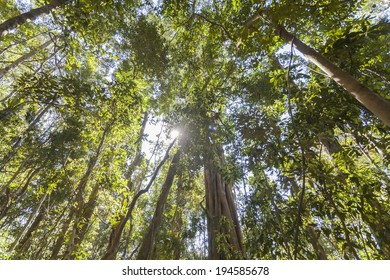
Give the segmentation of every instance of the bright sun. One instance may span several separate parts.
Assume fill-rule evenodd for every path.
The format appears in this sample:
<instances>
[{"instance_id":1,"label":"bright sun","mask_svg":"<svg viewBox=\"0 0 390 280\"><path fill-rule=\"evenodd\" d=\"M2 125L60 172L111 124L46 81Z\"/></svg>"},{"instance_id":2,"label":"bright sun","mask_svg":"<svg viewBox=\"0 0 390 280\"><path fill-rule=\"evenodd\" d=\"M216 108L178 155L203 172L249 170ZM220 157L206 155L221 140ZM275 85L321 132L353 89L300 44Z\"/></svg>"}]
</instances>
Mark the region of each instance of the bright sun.
<instances>
[{"instance_id":1,"label":"bright sun","mask_svg":"<svg viewBox=\"0 0 390 280\"><path fill-rule=\"evenodd\" d=\"M180 135L180 131L176 129L173 129L170 134L171 138L173 138L173 139L178 137Z\"/></svg>"}]
</instances>

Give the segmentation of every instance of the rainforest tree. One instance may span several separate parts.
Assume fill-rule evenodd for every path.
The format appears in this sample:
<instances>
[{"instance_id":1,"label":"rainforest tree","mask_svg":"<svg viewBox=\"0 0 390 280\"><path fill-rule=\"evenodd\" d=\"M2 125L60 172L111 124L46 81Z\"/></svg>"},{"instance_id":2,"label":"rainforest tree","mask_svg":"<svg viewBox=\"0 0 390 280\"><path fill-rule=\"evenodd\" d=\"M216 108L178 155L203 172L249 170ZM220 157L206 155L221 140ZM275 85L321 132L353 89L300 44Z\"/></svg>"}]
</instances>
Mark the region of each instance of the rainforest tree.
<instances>
[{"instance_id":1,"label":"rainforest tree","mask_svg":"<svg viewBox=\"0 0 390 280\"><path fill-rule=\"evenodd\" d=\"M0 258L5 259L390 259L390 146L390 98L389 13L384 0L292 1L186 1L182 0L146 1L111 0L49 1L21 1L3 0L0 21Z\"/></svg>"}]
</instances>

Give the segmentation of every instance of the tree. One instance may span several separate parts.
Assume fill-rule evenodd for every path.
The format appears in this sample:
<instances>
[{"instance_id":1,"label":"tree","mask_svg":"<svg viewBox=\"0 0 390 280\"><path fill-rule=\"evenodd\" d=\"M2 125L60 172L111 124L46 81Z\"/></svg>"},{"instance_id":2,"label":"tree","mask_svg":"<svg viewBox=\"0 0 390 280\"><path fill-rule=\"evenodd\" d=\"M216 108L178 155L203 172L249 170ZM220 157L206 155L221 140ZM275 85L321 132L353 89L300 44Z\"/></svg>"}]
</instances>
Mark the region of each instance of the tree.
<instances>
[{"instance_id":1,"label":"tree","mask_svg":"<svg viewBox=\"0 0 390 280\"><path fill-rule=\"evenodd\" d=\"M27 12L11 18L0 24L0 37L4 35L11 30L29 21L32 21L41 16L49 13L56 8L60 6L65 5L67 1L65 0L53 0L49 2L51 3L45 5L38 8L33 9Z\"/></svg>"},{"instance_id":2,"label":"tree","mask_svg":"<svg viewBox=\"0 0 390 280\"><path fill-rule=\"evenodd\" d=\"M158 234L162 220L164 206L167 200L168 195L170 191L176 173L180 158L180 150L177 150L173 157L164 182L161 189L161 194L160 194L156 205L156 209L152 218L149 226L143 238L137 257L137 259L152 259L154 248L156 244Z\"/></svg>"},{"instance_id":3,"label":"tree","mask_svg":"<svg viewBox=\"0 0 390 280\"><path fill-rule=\"evenodd\" d=\"M243 239L239 222L231 185L226 178L222 175L217 166L223 166L226 164L224 158L222 148L217 144L211 145L212 149L211 153L214 157L207 159L205 165L205 175L206 201L206 211L208 218L208 235L209 243L208 247L210 259L241 259L245 258L245 252L243 248Z\"/></svg>"},{"instance_id":4,"label":"tree","mask_svg":"<svg viewBox=\"0 0 390 280\"><path fill-rule=\"evenodd\" d=\"M294 35L290 33L281 25L273 23L269 23L274 26L276 34L285 41L285 42L295 46L302 54L323 71L332 79L341 86L387 125L390 126L390 102L362 84L347 73L342 70L319 53L302 42ZM261 18L264 13L258 12L247 21L246 25L248 28L253 28L253 22Z\"/></svg>"},{"instance_id":5,"label":"tree","mask_svg":"<svg viewBox=\"0 0 390 280\"><path fill-rule=\"evenodd\" d=\"M385 93L390 80L389 23L383 16L385 7L378 1L193 1L54 1L26 12L17 1L5 1L1 11L0 84L0 259L365 259L389 259L389 195L389 104ZM170 134L179 131L177 139Z\"/></svg>"}]
</instances>

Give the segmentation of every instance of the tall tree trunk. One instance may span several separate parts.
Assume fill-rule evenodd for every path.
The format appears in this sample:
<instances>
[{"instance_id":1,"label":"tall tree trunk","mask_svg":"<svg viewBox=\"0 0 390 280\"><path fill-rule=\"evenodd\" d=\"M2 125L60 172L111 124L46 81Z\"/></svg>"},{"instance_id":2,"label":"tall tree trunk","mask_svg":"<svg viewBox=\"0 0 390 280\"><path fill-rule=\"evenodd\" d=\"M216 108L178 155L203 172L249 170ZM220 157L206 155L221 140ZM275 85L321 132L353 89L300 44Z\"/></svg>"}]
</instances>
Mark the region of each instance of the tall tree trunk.
<instances>
[{"instance_id":1,"label":"tall tree trunk","mask_svg":"<svg viewBox=\"0 0 390 280\"><path fill-rule=\"evenodd\" d=\"M45 106L39 109L35 117L29 125L27 129L24 131L22 135L17 138L12 146L12 147L6 156L1 160L0 165L0 173L4 168L5 166L12 158L17 152L20 146L22 145L26 138L29 131L31 131L34 127L41 119L49 109L51 107L50 103ZM0 194L2 194L5 189L3 188L1 189L0 190Z\"/></svg>"},{"instance_id":2,"label":"tall tree trunk","mask_svg":"<svg viewBox=\"0 0 390 280\"><path fill-rule=\"evenodd\" d=\"M177 260L181 259L183 249L182 247L184 241L182 237L183 223L183 210L185 203L185 193L183 190L186 188L183 182L181 173L177 183L176 196L176 206L175 213L172 220L173 247L173 259Z\"/></svg>"},{"instance_id":3,"label":"tall tree trunk","mask_svg":"<svg viewBox=\"0 0 390 280\"><path fill-rule=\"evenodd\" d=\"M100 185L97 183L91 193L89 199L84 208L81 216L79 220L80 220L80 224L79 225L76 229L76 237L74 243L76 247L81 244L83 240L85 235L86 235L89 224L97 203L97 200L100 189Z\"/></svg>"},{"instance_id":4,"label":"tall tree trunk","mask_svg":"<svg viewBox=\"0 0 390 280\"><path fill-rule=\"evenodd\" d=\"M37 206L33 212L31 214L22 231L20 232L15 240L11 246L8 251L10 252L14 251L14 250L19 243L20 241L25 235L29 229L30 227L34 222L37 217L37 215L39 212L43 203L46 199L47 197L47 193L45 193L40 200Z\"/></svg>"},{"instance_id":5,"label":"tall tree trunk","mask_svg":"<svg viewBox=\"0 0 390 280\"><path fill-rule=\"evenodd\" d=\"M133 198L128 208L127 212L125 216L121 216L118 224L112 228L111 235L110 233L109 243L105 255L101 258L104 260L108 260L116 258L117 253L120 243L121 236L126 224L131 217L132 216L132 212L140 196L147 192L150 188L158 174L160 169L164 164L169 157L169 153L175 142L175 139L168 148L164 157L159 164L155 170L147 186L143 189L137 192Z\"/></svg>"},{"instance_id":6,"label":"tall tree trunk","mask_svg":"<svg viewBox=\"0 0 390 280\"><path fill-rule=\"evenodd\" d=\"M294 45L302 54L323 71L332 79L358 100L365 107L380 119L388 126L390 126L390 101L380 96L367 87L362 84L349 74L341 69L319 53L305 44L290 33L282 26L278 25L276 28L276 33L285 41Z\"/></svg>"},{"instance_id":7,"label":"tall tree trunk","mask_svg":"<svg viewBox=\"0 0 390 280\"><path fill-rule=\"evenodd\" d=\"M106 127L104 131L95 155L89 161L87 169L84 175L81 179L78 185L75 199L74 214L75 212L73 226L69 240L68 244L68 248L64 254L63 258L67 258L71 256L74 252L75 248L75 239L77 238L77 234L76 234L79 230L80 225L80 221L82 217L84 212L86 211L85 207L84 196L85 189L95 167L98 161L103 150L103 148L106 138L110 131L112 127L112 121Z\"/></svg>"},{"instance_id":8,"label":"tall tree trunk","mask_svg":"<svg viewBox=\"0 0 390 280\"><path fill-rule=\"evenodd\" d=\"M38 250L36 251L32 257L32 259L42 259L42 255L43 255L48 245L52 240L51 238L48 238L55 230L63 219L64 216L68 207L66 206L65 206L60 214L56 219L55 222L48 227L43 235L42 239L43 241L42 242L38 241L40 246ZM30 247L32 242L32 240L29 245Z\"/></svg>"},{"instance_id":9,"label":"tall tree trunk","mask_svg":"<svg viewBox=\"0 0 390 280\"><path fill-rule=\"evenodd\" d=\"M220 170L216 166L223 166L225 163L222 146L213 144L212 149L213 158L206 159L204 171L205 176L206 202L208 237L208 247L209 259L243 259L245 256L242 240L243 240L232 190L232 184L226 181L221 174Z\"/></svg>"},{"instance_id":10,"label":"tall tree trunk","mask_svg":"<svg viewBox=\"0 0 390 280\"><path fill-rule=\"evenodd\" d=\"M308 226L306 229L307 233L308 232L311 239L311 242L312 244L318 259L321 260L326 260L328 259L324 249L320 242L318 234L312 226Z\"/></svg>"},{"instance_id":11,"label":"tall tree trunk","mask_svg":"<svg viewBox=\"0 0 390 280\"><path fill-rule=\"evenodd\" d=\"M161 193L158 199L155 211L153 217L149 226L143 238L142 242L137 258L139 260L145 260L152 259L152 255L155 247L156 241L162 220L163 213L164 207L174 179L176 173L180 158L180 150L178 150L173 157L164 183L162 187Z\"/></svg>"},{"instance_id":12,"label":"tall tree trunk","mask_svg":"<svg viewBox=\"0 0 390 280\"><path fill-rule=\"evenodd\" d=\"M341 69L322 55L301 41L294 35L290 33L281 25L268 21L275 29L275 34L288 43L293 44L297 50L299 50L306 58L317 66L323 71L332 79L358 100L365 107L380 119L388 126L390 126L390 101L372 91L372 90L362 84L349 74ZM263 18L265 12L259 11L246 22L246 27L253 30L252 24L259 19Z\"/></svg>"},{"instance_id":13,"label":"tall tree trunk","mask_svg":"<svg viewBox=\"0 0 390 280\"><path fill-rule=\"evenodd\" d=\"M49 13L56 8L64 4L68 1L64 0L52 0L50 3L45 5L38 8L33 9L25 13L19 15L7 20L4 22L0 24L0 38L14 28L26 23L26 22L35 20L36 18Z\"/></svg>"},{"instance_id":14,"label":"tall tree trunk","mask_svg":"<svg viewBox=\"0 0 390 280\"><path fill-rule=\"evenodd\" d=\"M40 51L43 50L53 43L53 41L51 40L49 40L47 41L35 49L31 50L30 52L23 55L6 67L2 69L0 69L0 79L11 70L12 70L17 67L22 63L26 61L32 57Z\"/></svg>"},{"instance_id":15,"label":"tall tree trunk","mask_svg":"<svg viewBox=\"0 0 390 280\"><path fill-rule=\"evenodd\" d=\"M52 251L50 258L52 260L54 260L58 258L58 255L63 245L65 238L65 236L68 230L74 214L73 208L72 208L67 218L62 227L61 232L60 232L56 241L53 246Z\"/></svg>"},{"instance_id":16,"label":"tall tree trunk","mask_svg":"<svg viewBox=\"0 0 390 280\"><path fill-rule=\"evenodd\" d=\"M38 215L25 235L16 247L15 252L20 256L22 256L27 253L27 252L30 247L32 242L31 239L33 235L34 232L36 231L44 217L45 217L45 213L46 211L41 209Z\"/></svg>"}]
</instances>

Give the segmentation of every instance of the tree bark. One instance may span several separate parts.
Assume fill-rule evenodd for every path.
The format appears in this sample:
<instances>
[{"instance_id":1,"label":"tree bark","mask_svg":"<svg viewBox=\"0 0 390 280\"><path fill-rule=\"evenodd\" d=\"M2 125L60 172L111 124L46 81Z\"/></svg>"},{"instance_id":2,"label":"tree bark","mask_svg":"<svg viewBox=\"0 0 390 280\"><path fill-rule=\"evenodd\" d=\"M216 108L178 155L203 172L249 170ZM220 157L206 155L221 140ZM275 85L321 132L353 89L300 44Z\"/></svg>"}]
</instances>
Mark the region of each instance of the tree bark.
<instances>
[{"instance_id":1,"label":"tree bark","mask_svg":"<svg viewBox=\"0 0 390 280\"><path fill-rule=\"evenodd\" d=\"M28 134L41 119L50 108L51 104L50 103L39 109L35 117L28 127L23 133L23 134L16 139L9 152L1 161L0 164L0 173L4 168L5 166L12 158L17 152L20 146L22 145L26 138ZM2 188L0 190L0 194L2 194L4 190L6 189Z\"/></svg>"},{"instance_id":2,"label":"tree bark","mask_svg":"<svg viewBox=\"0 0 390 280\"><path fill-rule=\"evenodd\" d=\"M2 69L0 69L0 79L10 71L17 67L22 63L26 61L32 57L40 51L47 48L47 47L53 43L53 41L51 40L49 40L47 41L35 49L30 51L30 52L23 55L16 60L12 63L6 67Z\"/></svg>"},{"instance_id":3,"label":"tree bark","mask_svg":"<svg viewBox=\"0 0 390 280\"><path fill-rule=\"evenodd\" d=\"M11 252L14 250L19 243L20 241L25 235L29 229L30 227L34 222L37 217L37 215L39 212L43 203L46 199L47 197L47 193L45 193L40 200L37 207L35 209L31 214L22 231L20 232L15 240L11 246L8 251Z\"/></svg>"},{"instance_id":4,"label":"tree bark","mask_svg":"<svg viewBox=\"0 0 390 280\"><path fill-rule=\"evenodd\" d=\"M390 126L390 101L380 96L367 87L362 84L349 74L341 69L319 53L305 44L290 33L282 26L278 25L276 28L276 33L286 42L291 43L310 61L316 65L338 84L344 88L348 92L364 106L381 120L388 126Z\"/></svg>"},{"instance_id":5,"label":"tree bark","mask_svg":"<svg viewBox=\"0 0 390 280\"><path fill-rule=\"evenodd\" d=\"M76 233L75 237L74 244L76 247L81 244L87 232L89 224L97 203L97 200L100 189L100 186L97 182L96 184L90 195L89 199L84 208L82 212L82 214L79 220L79 225L76 229ZM72 259L73 259L74 255L71 255Z\"/></svg>"},{"instance_id":6,"label":"tree bark","mask_svg":"<svg viewBox=\"0 0 390 280\"><path fill-rule=\"evenodd\" d=\"M126 224L131 217L132 216L132 212L140 196L147 192L150 188L158 174L160 169L169 157L169 153L175 142L175 139L168 148L166 153L164 157L160 163L155 170L147 186L143 189L137 192L133 198L128 208L127 212L125 216L121 216L118 224L112 228L111 235L110 233L109 243L105 255L101 258L104 260L108 260L115 259L117 254L118 249L120 244L120 240L122 235L123 230Z\"/></svg>"},{"instance_id":7,"label":"tree bark","mask_svg":"<svg viewBox=\"0 0 390 280\"><path fill-rule=\"evenodd\" d=\"M52 0L50 3L45 5L38 8L33 9L25 13L19 15L7 20L4 22L0 24L0 38L14 28L16 28L21 25L24 24L29 21L35 20L36 18L49 13L56 8L60 6L65 5L66 1L67 0Z\"/></svg>"},{"instance_id":8,"label":"tree bark","mask_svg":"<svg viewBox=\"0 0 390 280\"><path fill-rule=\"evenodd\" d=\"M23 238L16 247L15 250L16 251L18 255L22 256L27 253L28 250L31 245L32 241L31 240L32 237L34 232L36 231L44 217L45 217L45 212L47 211L41 210L29 229Z\"/></svg>"},{"instance_id":9,"label":"tree bark","mask_svg":"<svg viewBox=\"0 0 390 280\"><path fill-rule=\"evenodd\" d=\"M74 207L74 220L73 227L70 238L68 243L68 247L63 257L66 258L70 258L74 252L75 248L75 239L77 239L77 233L79 230L80 225L80 221L83 217L83 213L87 210L83 208L85 208L84 195L85 189L95 167L103 150L103 148L106 138L110 131L112 127L112 121L106 127L104 131L95 155L89 161L87 169L84 175L81 179L78 185L75 200L76 203Z\"/></svg>"},{"instance_id":10,"label":"tree bark","mask_svg":"<svg viewBox=\"0 0 390 280\"><path fill-rule=\"evenodd\" d=\"M309 234L311 238L311 242L312 244L318 259L321 260L326 260L328 259L324 249L320 242L318 234L312 226L308 226L306 229Z\"/></svg>"},{"instance_id":11,"label":"tree bark","mask_svg":"<svg viewBox=\"0 0 390 280\"><path fill-rule=\"evenodd\" d=\"M183 248L184 241L182 237L183 223L183 209L185 205L185 192L183 191L186 187L183 182L182 178L182 174L179 175L176 192L176 206L175 213L172 220L172 224L173 244L173 253L172 257L175 261L181 259Z\"/></svg>"},{"instance_id":12,"label":"tree bark","mask_svg":"<svg viewBox=\"0 0 390 280\"><path fill-rule=\"evenodd\" d=\"M73 210L72 208L67 218L62 227L61 232L60 232L56 241L53 246L52 253L50 259L53 260L57 259L58 257L58 255L61 249L65 239L65 234L66 234L68 230L74 214Z\"/></svg>"},{"instance_id":13,"label":"tree bark","mask_svg":"<svg viewBox=\"0 0 390 280\"><path fill-rule=\"evenodd\" d=\"M208 249L209 259L217 260L220 259L243 259L245 254L242 242L242 235L232 191L232 185L225 180L216 166L215 160L220 161L217 163L223 166L225 163L222 147L213 143L212 148L212 153L215 157L215 159L212 158L206 159L204 171L205 175L206 202L208 237Z\"/></svg>"},{"instance_id":14,"label":"tree bark","mask_svg":"<svg viewBox=\"0 0 390 280\"><path fill-rule=\"evenodd\" d=\"M300 51L308 60L316 65L338 84L344 88L348 92L364 106L381 120L388 126L390 126L390 101L374 92L370 89L362 84L349 74L341 69L322 55L301 41L294 35L288 32L282 25L267 21L269 23L275 28L275 34L286 42L294 45L296 49ZM252 26L255 21L263 17L263 12L259 11L246 22L246 28L253 30Z\"/></svg>"},{"instance_id":15,"label":"tree bark","mask_svg":"<svg viewBox=\"0 0 390 280\"><path fill-rule=\"evenodd\" d=\"M180 158L180 150L178 150L173 157L164 183L161 191L153 217L144 237L137 257L138 260L147 260L152 259L156 241L162 220L164 207L174 179L176 173Z\"/></svg>"}]
</instances>

